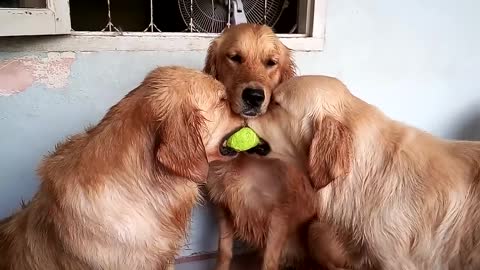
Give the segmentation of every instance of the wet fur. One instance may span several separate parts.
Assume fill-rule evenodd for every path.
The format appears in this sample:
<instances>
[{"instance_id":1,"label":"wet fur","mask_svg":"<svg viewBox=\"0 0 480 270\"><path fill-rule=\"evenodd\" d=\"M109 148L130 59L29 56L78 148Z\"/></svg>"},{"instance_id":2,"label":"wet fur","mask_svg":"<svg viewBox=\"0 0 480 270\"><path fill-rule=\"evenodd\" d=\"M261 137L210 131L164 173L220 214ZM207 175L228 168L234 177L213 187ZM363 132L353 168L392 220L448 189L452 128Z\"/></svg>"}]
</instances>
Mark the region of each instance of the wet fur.
<instances>
[{"instance_id":1,"label":"wet fur","mask_svg":"<svg viewBox=\"0 0 480 270\"><path fill-rule=\"evenodd\" d=\"M304 200L310 192L305 185L295 185L302 182L303 177L297 168L291 168L277 160L273 161L264 160L241 153L239 158L230 162L213 164L208 182L208 187L211 199L217 207L220 234L217 265L217 270L225 270L229 268L232 257L233 239L241 239L251 246L260 250L266 254L262 269L276 269L282 264L296 265L306 260L302 235L306 223L313 215L313 211ZM241 95L245 87L263 88L265 92L265 101L261 109L261 114L267 110L272 93L278 84L295 76L295 66L289 49L284 46L269 27L255 24L241 24L225 30L222 35L213 41L209 47L205 63L204 72L210 74L225 84L232 109L235 113L241 114L243 107ZM241 57L241 63L234 62L229 58L234 55ZM270 60L274 60L277 64L271 68L266 64ZM292 178L286 177L287 171ZM306 193L300 196L301 191Z\"/></svg>"},{"instance_id":2,"label":"wet fur","mask_svg":"<svg viewBox=\"0 0 480 270\"><path fill-rule=\"evenodd\" d=\"M243 120L232 115L229 106L224 100L225 90L219 82L200 72L177 67L167 67L153 70L138 88L132 91L116 105L111 108L99 124L58 144L53 152L42 160L37 172L41 180L39 190L30 202L12 216L0 222L0 270L59 269L166 269L170 267L185 238L192 209L200 198L198 185L206 181L208 170L208 162L217 159L218 145L224 135L240 125Z\"/></svg>"},{"instance_id":3,"label":"wet fur","mask_svg":"<svg viewBox=\"0 0 480 270\"><path fill-rule=\"evenodd\" d=\"M318 190L315 196L317 211L320 220L326 220L335 230L347 252L349 261L354 269L480 269L480 142L444 140L412 127L390 119L375 107L352 95L341 81L323 76L304 76L295 78L277 88L275 98L276 105L260 118L249 120L249 124L264 138L269 142L274 150L271 155L287 161L296 161L307 166L313 186ZM314 253L319 242L312 241L311 249Z\"/></svg>"},{"instance_id":4,"label":"wet fur","mask_svg":"<svg viewBox=\"0 0 480 270\"><path fill-rule=\"evenodd\" d=\"M228 98L235 113L240 114L243 108L242 97L241 99L242 92L247 86L256 88L261 87L265 92L265 101L261 109L261 114L267 110L272 93L278 84L295 76L295 71L296 67L291 55L290 51L277 37L271 28L264 25L250 24L239 24L224 31L221 36L212 41L208 49L204 69L205 72L213 76L224 84L227 88ZM241 63L237 63L229 58L233 56L237 56L241 59ZM273 66L267 65L269 60L273 60L277 64Z\"/></svg>"},{"instance_id":5,"label":"wet fur","mask_svg":"<svg viewBox=\"0 0 480 270\"><path fill-rule=\"evenodd\" d=\"M233 239L239 239L264 252L263 269L278 269L280 265L296 267L298 269L305 269L309 263L308 253L305 249L307 245L307 227L314 217L313 189L308 180L301 170L292 166L287 166L281 161L242 155L233 161L227 164L223 162L215 162L211 164L209 179L207 184L211 200L215 203L219 217L220 236L219 243L219 255L217 269L229 269L232 253Z\"/></svg>"}]
</instances>

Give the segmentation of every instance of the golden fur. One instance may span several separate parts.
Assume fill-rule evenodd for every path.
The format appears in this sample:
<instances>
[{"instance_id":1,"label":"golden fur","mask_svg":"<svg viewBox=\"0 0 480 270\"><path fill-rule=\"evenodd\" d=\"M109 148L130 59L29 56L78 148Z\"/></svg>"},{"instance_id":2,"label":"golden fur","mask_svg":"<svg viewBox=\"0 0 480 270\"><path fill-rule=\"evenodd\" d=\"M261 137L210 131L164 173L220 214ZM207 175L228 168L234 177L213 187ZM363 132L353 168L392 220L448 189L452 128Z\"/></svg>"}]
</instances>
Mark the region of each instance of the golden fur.
<instances>
[{"instance_id":1,"label":"golden fur","mask_svg":"<svg viewBox=\"0 0 480 270\"><path fill-rule=\"evenodd\" d=\"M278 269L280 265L294 266L298 269L305 269L309 263L306 250L307 242L306 240L308 225L314 216L313 189L306 176L302 171L293 166L288 166L279 160L242 155L231 162L212 162L209 177L207 184L211 200L215 203L219 217L219 229L220 233L217 269L229 269L232 253L232 246L234 238L242 240L250 245L263 251L263 269Z\"/></svg>"},{"instance_id":2,"label":"golden fur","mask_svg":"<svg viewBox=\"0 0 480 270\"><path fill-rule=\"evenodd\" d=\"M246 105L242 98L242 92L249 87L263 89L265 94L265 100L257 112L256 110L256 115L264 113L268 107L272 91L278 84L295 76L295 65L291 57L290 51L276 36L270 27L264 25L250 24L239 24L225 30L221 36L212 41L208 50L205 64L204 71L222 82L226 87L229 101L231 102L232 109L235 113L244 115L246 109Z\"/></svg>"},{"instance_id":3,"label":"golden fur","mask_svg":"<svg viewBox=\"0 0 480 270\"><path fill-rule=\"evenodd\" d=\"M264 254L263 269L277 269L280 264L297 265L302 264L306 261L304 247L307 226L314 213L313 206L309 201L313 188L303 183L305 176L297 169L277 160L266 160L252 155L240 154L238 158L229 162L217 162L211 165L211 171L207 185L210 197L217 208L220 235L218 249L217 270L229 269L232 256L233 237L243 240L251 246L260 249ZM213 41L209 47L204 70L225 84L233 111L245 117L255 117L244 113L249 110L241 93L247 88L263 89L265 93L265 100L255 112L255 116L264 113L268 107L272 91L279 84L295 75L295 67L288 48L284 46L269 27L255 24L241 24L225 30L221 36Z\"/></svg>"},{"instance_id":4,"label":"golden fur","mask_svg":"<svg viewBox=\"0 0 480 270\"><path fill-rule=\"evenodd\" d=\"M60 143L53 152L41 162L38 171L41 181L39 190L30 203L0 224L0 270L23 270L40 269L58 270L75 269L167 269L184 241L192 209L200 197L198 185L206 181L208 172L208 162L221 158L218 148L224 136L242 124L244 120L232 114L226 100L224 87L212 78L200 72L178 67L164 67L152 71L138 88L132 91L116 105L111 108L99 124Z\"/></svg>"},{"instance_id":5,"label":"golden fur","mask_svg":"<svg viewBox=\"0 0 480 270\"><path fill-rule=\"evenodd\" d=\"M277 88L269 112L260 118L249 120L249 124L272 146L272 157L306 166L316 190L316 204L318 217L334 225L354 269L480 269L480 142L444 140L388 118L375 107L353 96L341 82L333 78L322 76L306 76L295 78ZM311 249L316 252L314 244Z\"/></svg>"}]
</instances>

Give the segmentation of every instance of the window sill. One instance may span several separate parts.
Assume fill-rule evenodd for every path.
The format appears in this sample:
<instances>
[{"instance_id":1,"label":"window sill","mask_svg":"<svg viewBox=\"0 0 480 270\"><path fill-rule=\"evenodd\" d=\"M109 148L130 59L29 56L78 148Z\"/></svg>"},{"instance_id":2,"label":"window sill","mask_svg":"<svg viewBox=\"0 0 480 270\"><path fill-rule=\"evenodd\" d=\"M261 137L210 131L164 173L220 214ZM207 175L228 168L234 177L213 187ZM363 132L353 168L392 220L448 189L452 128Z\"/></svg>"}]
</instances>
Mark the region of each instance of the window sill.
<instances>
[{"instance_id":1,"label":"window sill","mask_svg":"<svg viewBox=\"0 0 480 270\"><path fill-rule=\"evenodd\" d=\"M57 52L70 51L206 51L211 41L218 34L196 33L149 33L127 32L120 33L106 32L73 32L73 34L60 36L12 37L8 37L0 38L0 51L7 52L41 51L48 52L53 51ZM322 51L324 44L324 37L310 37L300 34L279 34L281 41L292 50L297 51Z\"/></svg>"}]
</instances>

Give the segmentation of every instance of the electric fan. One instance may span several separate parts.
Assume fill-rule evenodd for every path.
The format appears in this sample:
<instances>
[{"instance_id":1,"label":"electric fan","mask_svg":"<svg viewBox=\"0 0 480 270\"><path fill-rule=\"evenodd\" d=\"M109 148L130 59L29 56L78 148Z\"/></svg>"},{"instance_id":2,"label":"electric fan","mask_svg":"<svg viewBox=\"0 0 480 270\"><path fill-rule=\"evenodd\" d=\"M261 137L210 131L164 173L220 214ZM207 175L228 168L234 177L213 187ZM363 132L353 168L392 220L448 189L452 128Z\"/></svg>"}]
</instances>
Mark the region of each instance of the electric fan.
<instances>
[{"instance_id":1,"label":"electric fan","mask_svg":"<svg viewBox=\"0 0 480 270\"><path fill-rule=\"evenodd\" d=\"M224 28L230 25L235 25L241 23L250 23L265 24L271 27L275 25L284 10L288 5L288 0L199 0L178 0L179 9L184 22L188 27L186 31L217 33L221 32Z\"/></svg>"}]
</instances>

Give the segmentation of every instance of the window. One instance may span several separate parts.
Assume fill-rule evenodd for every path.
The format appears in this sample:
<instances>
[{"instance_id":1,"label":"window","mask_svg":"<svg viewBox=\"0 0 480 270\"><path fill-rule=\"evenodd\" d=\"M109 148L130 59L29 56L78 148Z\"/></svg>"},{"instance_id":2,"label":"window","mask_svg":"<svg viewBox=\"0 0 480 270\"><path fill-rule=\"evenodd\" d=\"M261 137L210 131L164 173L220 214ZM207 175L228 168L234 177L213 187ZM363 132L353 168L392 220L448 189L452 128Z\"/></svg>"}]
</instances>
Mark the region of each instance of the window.
<instances>
[{"instance_id":1,"label":"window","mask_svg":"<svg viewBox=\"0 0 480 270\"><path fill-rule=\"evenodd\" d=\"M205 50L212 38L232 23L245 21L266 24L272 27L286 45L294 50L322 50L324 41L326 0L134 0L70 0L68 5L66 0L0 0L0 36L19 35L71 34L67 37L55 38L42 38L44 42L36 44L38 50L73 51L122 50ZM7 39L14 47L14 41Z\"/></svg>"},{"instance_id":2,"label":"window","mask_svg":"<svg viewBox=\"0 0 480 270\"><path fill-rule=\"evenodd\" d=\"M70 0L70 4L72 28L75 31L92 31L153 32L187 32L210 33L219 33L226 27L235 20L266 24L272 27L279 33L297 33L297 4L298 0L165 0L161 1L139 0L135 1L127 0Z\"/></svg>"},{"instance_id":3,"label":"window","mask_svg":"<svg viewBox=\"0 0 480 270\"><path fill-rule=\"evenodd\" d=\"M0 0L0 36L36 35L67 34L71 31L70 23L68 2L65 0Z\"/></svg>"}]
</instances>

